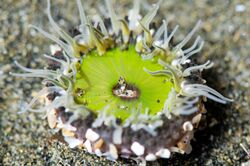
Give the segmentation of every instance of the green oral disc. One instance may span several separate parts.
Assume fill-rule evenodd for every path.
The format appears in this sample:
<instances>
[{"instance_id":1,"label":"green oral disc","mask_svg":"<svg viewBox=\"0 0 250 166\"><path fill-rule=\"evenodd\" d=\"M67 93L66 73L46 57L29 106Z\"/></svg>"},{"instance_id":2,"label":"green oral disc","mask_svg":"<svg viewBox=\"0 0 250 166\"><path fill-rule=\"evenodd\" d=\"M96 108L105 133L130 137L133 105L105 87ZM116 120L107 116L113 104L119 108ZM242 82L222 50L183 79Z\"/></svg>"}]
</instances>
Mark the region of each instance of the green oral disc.
<instances>
[{"instance_id":1,"label":"green oral disc","mask_svg":"<svg viewBox=\"0 0 250 166\"><path fill-rule=\"evenodd\" d=\"M77 72L76 82L74 84L75 99L78 104L84 104L87 108L96 113L102 111L106 108L108 112L113 114L117 118L119 118L123 121L127 119L133 111L140 109L143 113L147 109L149 110L149 114L153 115L158 112L162 111L164 104L173 85L169 80L167 76L152 76L143 69L145 68L151 71L161 70L162 66L156 62L158 60L143 60L132 45L128 50L122 51L118 48L107 51L104 55L100 56L97 51L93 51L84 57L82 63ZM124 91L119 83L122 79L126 87ZM120 95L113 92L119 90L125 92ZM131 93L136 95L131 97L126 94Z\"/></svg>"}]
</instances>

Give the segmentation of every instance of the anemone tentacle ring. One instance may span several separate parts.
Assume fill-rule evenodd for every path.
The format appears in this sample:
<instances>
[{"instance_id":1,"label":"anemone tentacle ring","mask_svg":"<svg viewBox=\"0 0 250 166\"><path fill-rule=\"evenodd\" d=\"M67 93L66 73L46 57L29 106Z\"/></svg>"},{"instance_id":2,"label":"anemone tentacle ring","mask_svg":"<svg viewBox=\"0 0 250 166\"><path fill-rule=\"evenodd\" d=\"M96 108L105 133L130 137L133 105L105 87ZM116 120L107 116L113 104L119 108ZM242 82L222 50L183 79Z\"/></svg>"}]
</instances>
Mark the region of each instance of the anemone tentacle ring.
<instances>
[{"instance_id":1,"label":"anemone tentacle ring","mask_svg":"<svg viewBox=\"0 0 250 166\"><path fill-rule=\"evenodd\" d=\"M104 18L99 16L91 18L86 16L81 0L77 0L81 23L78 27L74 29L75 34L69 34L58 26L51 16L50 5L50 0L48 0L48 6L47 11L49 22L53 30L51 34L35 26L31 26L53 42L50 55L44 55L49 61L47 69L29 69L15 62L18 67L23 70L23 73L12 73L12 75L24 77L37 77L44 78L45 86L31 102L24 107L23 111L45 112L49 126L62 134L65 140L71 148L82 147L90 153L113 160L123 157L132 158L137 156L151 162L159 158L169 158L173 152L184 153L191 153L191 147L190 142L202 116L205 112L204 103L207 98L223 104L232 101L206 85L205 80L201 78L201 72L212 67L213 63L209 61L203 64L193 63L192 56L200 52L204 44L203 39L198 35L191 46L189 42L201 25L200 20L183 40L176 44L172 41L179 26L175 26L171 31L165 19L160 26L152 26L160 4L154 4L145 16L140 15L140 1L134 1L134 6L125 17L118 15L112 6L111 0L105 0L108 12ZM34 110L34 105L42 95L46 100L45 106Z\"/></svg>"}]
</instances>

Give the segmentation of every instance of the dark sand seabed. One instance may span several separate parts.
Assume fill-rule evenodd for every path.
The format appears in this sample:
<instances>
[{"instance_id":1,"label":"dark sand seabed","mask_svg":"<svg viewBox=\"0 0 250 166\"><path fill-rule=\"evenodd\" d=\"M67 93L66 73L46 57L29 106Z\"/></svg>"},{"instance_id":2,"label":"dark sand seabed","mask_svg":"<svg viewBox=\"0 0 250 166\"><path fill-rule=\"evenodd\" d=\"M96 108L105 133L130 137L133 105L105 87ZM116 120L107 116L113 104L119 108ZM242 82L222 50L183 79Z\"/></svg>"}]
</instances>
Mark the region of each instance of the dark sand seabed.
<instances>
[{"instance_id":1,"label":"dark sand seabed","mask_svg":"<svg viewBox=\"0 0 250 166\"><path fill-rule=\"evenodd\" d=\"M208 84L226 96L234 98L235 102L230 105L221 105L210 101L206 102L207 118L203 120L199 129L195 134L196 141L192 141L193 151L188 155L175 155L169 160L159 160L148 165L245 165L250 165L250 159L240 146L240 142L248 149L250 149L250 112L249 108L250 98L250 1L246 0L192 0L184 1L164 0L158 13L157 18L167 17L172 27L177 24L181 26L176 41L190 30L198 19L203 19L203 25L199 33L206 41L202 53L196 58L203 63L207 58L215 62L215 67L205 72L204 76ZM0 0L0 144L0 165L136 165L134 161L120 160L114 163L87 153L80 149L71 149L66 145L56 140L55 135L49 128L42 114L33 113L17 114L20 109L20 104L31 100L41 88L41 79L29 79L15 78L8 75L10 71L19 71L13 64L14 59L18 60L21 64L33 68L43 67L46 63L41 54L48 52L49 41L33 30L29 29L27 25L32 24L49 29L46 14L46 1L36 0ZM63 28L68 29L78 24L78 12L74 1L56 0L53 4L53 17ZM85 8L89 8L88 13L95 13L94 9L87 7L93 3L103 3L103 1L87 1ZM124 12L124 8L128 7L127 2L121 0L117 11Z\"/></svg>"}]
</instances>

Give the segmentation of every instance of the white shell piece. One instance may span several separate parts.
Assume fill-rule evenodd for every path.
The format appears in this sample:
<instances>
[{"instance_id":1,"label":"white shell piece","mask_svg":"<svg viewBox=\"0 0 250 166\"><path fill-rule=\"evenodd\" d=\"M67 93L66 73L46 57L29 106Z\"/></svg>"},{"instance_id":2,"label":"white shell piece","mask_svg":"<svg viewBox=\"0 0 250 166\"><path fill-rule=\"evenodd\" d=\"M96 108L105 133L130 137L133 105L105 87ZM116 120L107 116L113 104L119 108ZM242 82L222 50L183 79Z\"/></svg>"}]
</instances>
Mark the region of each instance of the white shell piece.
<instances>
[{"instance_id":1,"label":"white shell piece","mask_svg":"<svg viewBox=\"0 0 250 166\"><path fill-rule=\"evenodd\" d=\"M200 114L196 115L194 118L193 116L192 123L196 124L200 122L202 115L203 114Z\"/></svg>"},{"instance_id":2,"label":"white shell piece","mask_svg":"<svg viewBox=\"0 0 250 166\"><path fill-rule=\"evenodd\" d=\"M93 142L99 139L99 137L100 137L98 133L94 132L92 129L88 129L85 134L85 137L92 142Z\"/></svg>"},{"instance_id":3,"label":"white shell piece","mask_svg":"<svg viewBox=\"0 0 250 166\"><path fill-rule=\"evenodd\" d=\"M71 137L64 137L64 140L68 143L70 148L75 148L77 146L82 144L83 142L84 141Z\"/></svg>"},{"instance_id":4,"label":"white shell piece","mask_svg":"<svg viewBox=\"0 0 250 166\"><path fill-rule=\"evenodd\" d=\"M91 142L88 140L87 139L84 143L84 145L89 153L93 153L92 152Z\"/></svg>"},{"instance_id":5,"label":"white shell piece","mask_svg":"<svg viewBox=\"0 0 250 166\"><path fill-rule=\"evenodd\" d=\"M184 154L186 152L177 147L171 147L170 150L172 152L181 153L179 154Z\"/></svg>"},{"instance_id":6,"label":"white shell piece","mask_svg":"<svg viewBox=\"0 0 250 166\"><path fill-rule=\"evenodd\" d=\"M154 161L158 158L153 154L151 153L149 154L144 158L148 161Z\"/></svg>"},{"instance_id":7,"label":"white shell piece","mask_svg":"<svg viewBox=\"0 0 250 166\"><path fill-rule=\"evenodd\" d=\"M110 154L113 159L117 159L118 157L118 152L116 147L114 146L116 145L110 144L109 147Z\"/></svg>"},{"instance_id":8,"label":"white shell piece","mask_svg":"<svg viewBox=\"0 0 250 166\"><path fill-rule=\"evenodd\" d=\"M102 153L100 149L96 149L95 152L96 155L100 157L102 156Z\"/></svg>"},{"instance_id":9,"label":"white shell piece","mask_svg":"<svg viewBox=\"0 0 250 166\"><path fill-rule=\"evenodd\" d=\"M47 116L48 124L50 128L55 128L57 123L57 121L56 110L54 109L47 111Z\"/></svg>"},{"instance_id":10,"label":"white shell piece","mask_svg":"<svg viewBox=\"0 0 250 166\"><path fill-rule=\"evenodd\" d=\"M140 156L144 154L145 149L146 148L137 142L134 142L131 146L131 150L138 156Z\"/></svg>"},{"instance_id":11,"label":"white shell piece","mask_svg":"<svg viewBox=\"0 0 250 166\"><path fill-rule=\"evenodd\" d=\"M171 153L170 152L168 149L163 149L159 150L157 153L156 151L156 155L162 158L170 158Z\"/></svg>"},{"instance_id":12,"label":"white shell piece","mask_svg":"<svg viewBox=\"0 0 250 166\"><path fill-rule=\"evenodd\" d=\"M186 121L183 125L183 130L186 131L192 131L193 130L193 126L191 122L190 121Z\"/></svg>"},{"instance_id":13,"label":"white shell piece","mask_svg":"<svg viewBox=\"0 0 250 166\"><path fill-rule=\"evenodd\" d=\"M50 51L53 56L57 51L61 51L62 50L59 46L55 44L56 45L50 45Z\"/></svg>"}]
</instances>

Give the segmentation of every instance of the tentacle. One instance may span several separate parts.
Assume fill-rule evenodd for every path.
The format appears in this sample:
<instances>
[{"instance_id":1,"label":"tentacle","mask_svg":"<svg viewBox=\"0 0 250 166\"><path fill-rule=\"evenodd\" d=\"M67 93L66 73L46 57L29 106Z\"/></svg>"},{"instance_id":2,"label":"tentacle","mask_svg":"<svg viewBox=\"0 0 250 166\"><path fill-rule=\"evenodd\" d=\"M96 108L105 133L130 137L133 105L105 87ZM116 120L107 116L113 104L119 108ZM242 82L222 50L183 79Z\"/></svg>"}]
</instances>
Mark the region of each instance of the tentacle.
<instances>
[{"instance_id":1,"label":"tentacle","mask_svg":"<svg viewBox=\"0 0 250 166\"><path fill-rule=\"evenodd\" d=\"M145 72L146 72L152 75L166 75L171 77L172 75L172 73L170 71L166 70L150 71L148 69L144 68L143 68Z\"/></svg>"},{"instance_id":2,"label":"tentacle","mask_svg":"<svg viewBox=\"0 0 250 166\"><path fill-rule=\"evenodd\" d=\"M215 101L220 103L225 104L228 102L232 102L234 100L225 97L220 94L220 93L209 87L205 85L199 84L187 84L189 85L184 85L182 88L182 92L187 96L204 96L209 98Z\"/></svg>"},{"instance_id":3,"label":"tentacle","mask_svg":"<svg viewBox=\"0 0 250 166\"><path fill-rule=\"evenodd\" d=\"M191 73L191 72L196 71L203 71L204 69L208 69L212 67L214 63L213 63L208 60L205 64L200 65L192 66L188 68L183 71L182 76L185 77L189 76Z\"/></svg>"},{"instance_id":4,"label":"tentacle","mask_svg":"<svg viewBox=\"0 0 250 166\"><path fill-rule=\"evenodd\" d=\"M119 26L118 19L114 11L114 8L113 8L111 0L105 0L106 5L108 10L112 25L113 30L116 35L118 34L119 30Z\"/></svg>"},{"instance_id":5,"label":"tentacle","mask_svg":"<svg viewBox=\"0 0 250 166\"><path fill-rule=\"evenodd\" d=\"M182 51L184 52L182 53L186 54L193 50L197 47L198 43L200 43L202 39L200 38L202 37L198 36L197 37L195 41L191 47Z\"/></svg>"},{"instance_id":6,"label":"tentacle","mask_svg":"<svg viewBox=\"0 0 250 166\"><path fill-rule=\"evenodd\" d=\"M133 8L129 13L128 17L129 21L129 29L131 30L135 30L137 28L138 24L138 20L142 18L141 17L139 13L140 13L140 6L141 0L137 0L133 1L134 3Z\"/></svg>"},{"instance_id":7,"label":"tentacle","mask_svg":"<svg viewBox=\"0 0 250 166\"><path fill-rule=\"evenodd\" d=\"M63 60L50 56L46 54L43 55L43 56L48 59L58 62L62 65L65 66L67 66L67 62L66 62Z\"/></svg>"},{"instance_id":8,"label":"tentacle","mask_svg":"<svg viewBox=\"0 0 250 166\"><path fill-rule=\"evenodd\" d=\"M164 43L162 47L166 49L170 48L169 47L169 43L172 38L177 30L178 30L179 26L180 25L176 25L175 27L166 40L164 40Z\"/></svg>"},{"instance_id":9,"label":"tentacle","mask_svg":"<svg viewBox=\"0 0 250 166\"><path fill-rule=\"evenodd\" d=\"M56 37L46 32L40 28L33 25L31 25L29 26L37 30L38 31L47 38L48 38L53 41L57 44L62 48L63 48L63 49L69 56L73 58L73 51L71 47Z\"/></svg>"},{"instance_id":10,"label":"tentacle","mask_svg":"<svg viewBox=\"0 0 250 166\"><path fill-rule=\"evenodd\" d=\"M164 23L164 21L160 27L159 27L154 36L154 42L158 41L165 31L166 29L165 30L166 26Z\"/></svg>"},{"instance_id":11,"label":"tentacle","mask_svg":"<svg viewBox=\"0 0 250 166\"><path fill-rule=\"evenodd\" d=\"M86 34L87 32L87 28L86 23L87 25L87 20L83 6L81 0L77 0L77 4L79 12L81 22L80 29L83 34Z\"/></svg>"},{"instance_id":12,"label":"tentacle","mask_svg":"<svg viewBox=\"0 0 250 166\"><path fill-rule=\"evenodd\" d=\"M201 39L199 47L196 49L190 52L182 58L181 59L181 64L184 64L187 59L193 55L199 52L200 52L204 45L204 41L202 40Z\"/></svg>"},{"instance_id":13,"label":"tentacle","mask_svg":"<svg viewBox=\"0 0 250 166\"><path fill-rule=\"evenodd\" d=\"M192 37L195 33L200 27L202 22L201 21L200 19L196 24L194 28L193 28L191 32L189 32L185 38L176 46L175 47L174 49L178 51L178 50L182 49L182 48Z\"/></svg>"},{"instance_id":14,"label":"tentacle","mask_svg":"<svg viewBox=\"0 0 250 166\"><path fill-rule=\"evenodd\" d=\"M48 18L51 25L54 31L62 38L70 45L73 46L74 44L74 40L64 31L56 24L51 15L51 13L50 9L51 5L50 0L47 0L47 6L48 4L47 8Z\"/></svg>"},{"instance_id":15,"label":"tentacle","mask_svg":"<svg viewBox=\"0 0 250 166\"><path fill-rule=\"evenodd\" d=\"M140 22L141 22L143 26L147 29L149 29L149 26L153 19L157 13L158 9L159 9L160 1L144 16Z\"/></svg>"}]
</instances>

